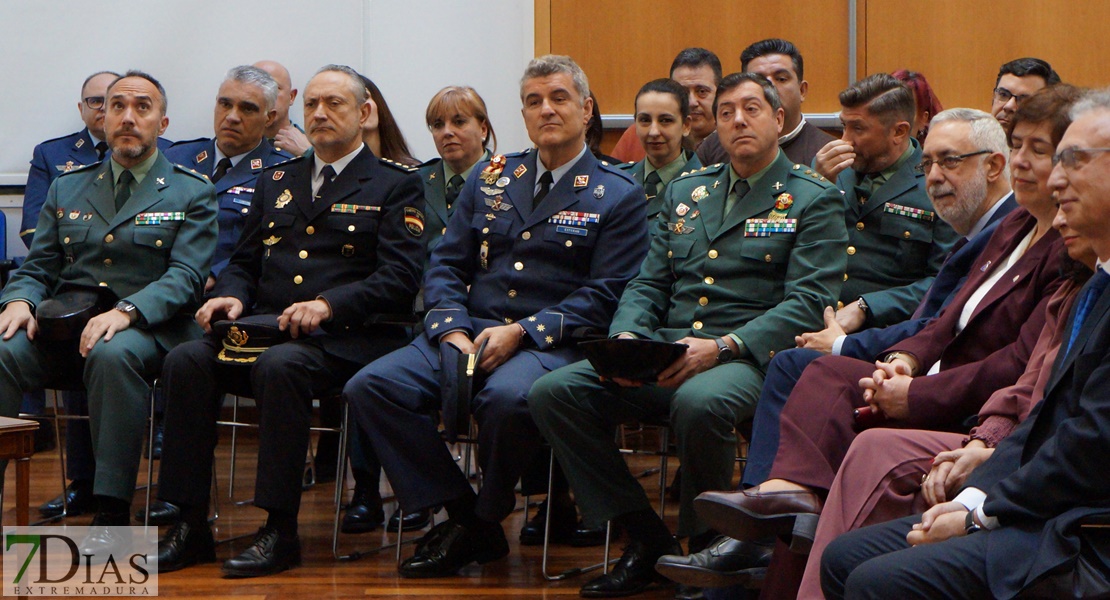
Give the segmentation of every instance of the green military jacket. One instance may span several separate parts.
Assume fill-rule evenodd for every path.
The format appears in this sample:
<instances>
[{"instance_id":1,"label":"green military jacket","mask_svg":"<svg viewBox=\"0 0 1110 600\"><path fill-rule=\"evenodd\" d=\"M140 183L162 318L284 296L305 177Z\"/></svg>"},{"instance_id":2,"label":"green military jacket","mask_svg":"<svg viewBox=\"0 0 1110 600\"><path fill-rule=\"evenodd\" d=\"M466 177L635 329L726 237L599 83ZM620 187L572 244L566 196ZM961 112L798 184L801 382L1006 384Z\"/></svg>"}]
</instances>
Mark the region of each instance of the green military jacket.
<instances>
[{"instance_id":1,"label":"green military jacket","mask_svg":"<svg viewBox=\"0 0 1110 600\"><path fill-rule=\"evenodd\" d=\"M631 176L635 182L643 186L646 168L645 164L646 158L636 162L628 162L618 166ZM649 219L655 218L661 210L665 196L666 186L655 196L646 196L647 203L647 215ZM693 153L689 153L684 150L683 156L690 156L680 171L682 175L699 169L702 165L699 159Z\"/></svg>"},{"instance_id":2,"label":"green military jacket","mask_svg":"<svg viewBox=\"0 0 1110 600\"><path fill-rule=\"evenodd\" d=\"M14 274L0 297L0 306L15 300L25 300L33 307L54 295L63 283L107 287L118 296L135 304L142 317L140 327L148 328L165 350L203 333L191 318L202 293L217 242L217 206L213 186L201 176L172 164L161 154L119 212L115 208L113 177L109 160L61 175L50 188L38 221L36 233L26 261Z\"/></svg>"},{"instance_id":3,"label":"green military jacket","mask_svg":"<svg viewBox=\"0 0 1110 600\"><path fill-rule=\"evenodd\" d=\"M687 337L717 338L731 333L742 339L758 365L764 368L776 352L794 346L794 335L823 328L822 309L835 302L842 284L847 236L844 221L844 204L838 189L790 162L782 152L746 196L739 201L721 222L729 181L729 165L720 163L675 179L668 187L663 203L663 211L653 225L651 247L639 273L625 289L609 332L628 332L647 338L674 341ZM772 211L786 214L781 220L769 220Z\"/></svg>"}]
</instances>

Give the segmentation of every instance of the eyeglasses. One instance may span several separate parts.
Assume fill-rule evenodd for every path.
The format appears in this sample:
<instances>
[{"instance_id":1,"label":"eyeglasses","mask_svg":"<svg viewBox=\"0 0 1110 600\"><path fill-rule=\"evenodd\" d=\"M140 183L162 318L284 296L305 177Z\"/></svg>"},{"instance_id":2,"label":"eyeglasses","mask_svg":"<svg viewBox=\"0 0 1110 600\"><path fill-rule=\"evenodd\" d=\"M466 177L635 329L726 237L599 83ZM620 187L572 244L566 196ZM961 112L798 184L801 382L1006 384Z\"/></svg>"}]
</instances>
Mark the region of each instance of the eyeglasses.
<instances>
[{"instance_id":1,"label":"eyeglasses","mask_svg":"<svg viewBox=\"0 0 1110 600\"><path fill-rule=\"evenodd\" d=\"M992 153L990 150L979 150L979 151L958 155L950 155L935 160L927 158L923 159L914 169L919 173L928 173L934 164L938 165L944 170L950 171L958 168L963 161L968 158L979 155Z\"/></svg>"},{"instance_id":2,"label":"eyeglasses","mask_svg":"<svg viewBox=\"0 0 1110 600\"><path fill-rule=\"evenodd\" d=\"M1076 148L1072 147L1063 150L1054 155L1052 159L1052 165L1062 164L1067 169L1072 170L1081 164L1085 164L1091 160L1093 154L1104 152L1110 152L1110 148L1105 147L1099 148Z\"/></svg>"},{"instance_id":3,"label":"eyeglasses","mask_svg":"<svg viewBox=\"0 0 1110 600\"><path fill-rule=\"evenodd\" d=\"M83 98L83 102L89 109L94 110L100 110L104 107L105 101L105 96L91 96Z\"/></svg>"},{"instance_id":4,"label":"eyeglasses","mask_svg":"<svg viewBox=\"0 0 1110 600\"><path fill-rule=\"evenodd\" d=\"M1014 99L1016 103L1020 103L1027 99L1030 95L1028 94L1024 94L1018 95L1003 87L998 87L993 90L994 99L1001 104L1004 104L1008 102L1012 99Z\"/></svg>"}]
</instances>

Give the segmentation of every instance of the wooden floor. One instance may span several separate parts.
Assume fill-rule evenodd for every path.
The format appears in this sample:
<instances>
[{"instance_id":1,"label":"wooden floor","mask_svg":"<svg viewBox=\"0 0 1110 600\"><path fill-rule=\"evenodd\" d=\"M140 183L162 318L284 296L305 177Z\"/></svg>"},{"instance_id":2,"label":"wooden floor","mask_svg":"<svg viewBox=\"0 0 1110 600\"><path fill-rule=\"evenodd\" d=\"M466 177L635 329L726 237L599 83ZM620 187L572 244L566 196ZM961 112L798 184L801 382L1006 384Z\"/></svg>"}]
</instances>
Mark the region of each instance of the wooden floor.
<instances>
[{"instance_id":1,"label":"wooden floor","mask_svg":"<svg viewBox=\"0 0 1110 600\"><path fill-rule=\"evenodd\" d=\"M169 597L238 598L383 598L406 597L441 598L526 598L577 597L579 586L599 573L595 572L556 582L546 582L541 573L541 547L520 547L516 539L524 519L520 509L503 522L512 548L508 558L482 566L471 565L459 577L428 580L405 580L397 576L393 548L364 556L356 560L337 562L330 553L334 484L319 484L304 492L300 517L300 532L304 557L302 566L279 575L252 579L223 579L219 571L220 562L237 554L249 544L252 535L265 519L265 512L250 505L237 506L228 497L230 453L228 433L216 451L220 515L213 528L217 540L246 536L217 546L217 562L159 576L160 595ZM31 502L33 519L37 514L35 507L60 493L58 451L36 454L32 460ZM257 439L250 432L239 435L240 447L233 500L242 501L252 497ZM602 547L579 549L556 545L549 565L554 571L601 562ZM372 549L395 538L378 531L364 535L340 535L341 552ZM9 469L4 492L3 523L14 524L14 469ZM637 473L658 465L658 458L630 457L630 462ZM641 478L651 498L658 498L658 475ZM672 598L672 590L657 589L636 597L645 599ZM92 519L89 515L70 518L70 524L85 525ZM668 504L668 521L673 530L677 506ZM624 540L615 541L612 548L613 557L619 557ZM146 460L140 468L140 484L145 483ZM140 508L144 495L137 491L134 506ZM412 544L403 547L402 556L412 555ZM654 447L654 440L644 440L645 447ZM416 539L420 533L407 533L407 539ZM387 503L387 515L394 509L393 503ZM672 470L678 461L671 459Z\"/></svg>"}]
</instances>

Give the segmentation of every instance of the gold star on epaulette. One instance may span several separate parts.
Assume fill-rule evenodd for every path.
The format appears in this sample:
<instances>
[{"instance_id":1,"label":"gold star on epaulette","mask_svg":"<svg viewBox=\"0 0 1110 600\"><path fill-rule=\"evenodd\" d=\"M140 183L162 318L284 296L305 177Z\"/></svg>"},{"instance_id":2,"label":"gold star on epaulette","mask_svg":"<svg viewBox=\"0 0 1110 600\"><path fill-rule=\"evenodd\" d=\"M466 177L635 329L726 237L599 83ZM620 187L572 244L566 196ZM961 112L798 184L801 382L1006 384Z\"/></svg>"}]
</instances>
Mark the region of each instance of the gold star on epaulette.
<instances>
[{"instance_id":1,"label":"gold star on epaulette","mask_svg":"<svg viewBox=\"0 0 1110 600\"><path fill-rule=\"evenodd\" d=\"M536 327L537 331L542 332L546 330L545 325L541 324Z\"/></svg>"},{"instance_id":2,"label":"gold star on epaulette","mask_svg":"<svg viewBox=\"0 0 1110 600\"><path fill-rule=\"evenodd\" d=\"M448 317L443 321L446 323L450 323L453 321L453 317Z\"/></svg>"},{"instance_id":3,"label":"gold star on epaulette","mask_svg":"<svg viewBox=\"0 0 1110 600\"><path fill-rule=\"evenodd\" d=\"M534 322L538 319L535 318L537 317L531 316L526 319L530 322Z\"/></svg>"},{"instance_id":4,"label":"gold star on epaulette","mask_svg":"<svg viewBox=\"0 0 1110 600\"><path fill-rule=\"evenodd\" d=\"M689 174L691 172L687 171L683 171L680 176L685 176Z\"/></svg>"},{"instance_id":5,"label":"gold star on epaulette","mask_svg":"<svg viewBox=\"0 0 1110 600\"><path fill-rule=\"evenodd\" d=\"M439 324L437 323L433 323L430 327L430 329L434 330L437 329Z\"/></svg>"},{"instance_id":6,"label":"gold star on epaulette","mask_svg":"<svg viewBox=\"0 0 1110 600\"><path fill-rule=\"evenodd\" d=\"M553 336L546 336L545 339L546 343L551 344L555 343L554 342L554 340Z\"/></svg>"},{"instance_id":7,"label":"gold star on epaulette","mask_svg":"<svg viewBox=\"0 0 1110 600\"><path fill-rule=\"evenodd\" d=\"M801 165L800 164L796 164L792 167L794 171L795 170L799 170L801 169Z\"/></svg>"}]
</instances>

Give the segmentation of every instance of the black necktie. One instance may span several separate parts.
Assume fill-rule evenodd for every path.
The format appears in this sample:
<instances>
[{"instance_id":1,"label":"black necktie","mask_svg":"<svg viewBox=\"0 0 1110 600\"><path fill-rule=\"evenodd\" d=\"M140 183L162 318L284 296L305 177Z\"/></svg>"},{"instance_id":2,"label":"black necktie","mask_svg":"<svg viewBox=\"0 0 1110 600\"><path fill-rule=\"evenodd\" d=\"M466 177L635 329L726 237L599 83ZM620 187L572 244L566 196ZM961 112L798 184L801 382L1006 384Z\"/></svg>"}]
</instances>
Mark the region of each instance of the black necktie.
<instances>
[{"instance_id":1,"label":"black necktie","mask_svg":"<svg viewBox=\"0 0 1110 600\"><path fill-rule=\"evenodd\" d=\"M108 149L108 145L105 141L100 141L95 145L95 149L98 154L98 161L102 161L104 158Z\"/></svg>"},{"instance_id":2,"label":"black necktie","mask_svg":"<svg viewBox=\"0 0 1110 600\"><path fill-rule=\"evenodd\" d=\"M323 182L320 187L315 196L315 200L322 198L325 192L330 186L336 175L334 168L330 165L327 165L320 171L323 178Z\"/></svg>"},{"instance_id":3,"label":"black necktie","mask_svg":"<svg viewBox=\"0 0 1110 600\"><path fill-rule=\"evenodd\" d=\"M1071 332L1065 354L1069 352L1085 321L1110 281L1110 275L1099 268L1088 284L1084 292L1076 304L1076 309Z\"/></svg>"},{"instance_id":4,"label":"black necktie","mask_svg":"<svg viewBox=\"0 0 1110 600\"><path fill-rule=\"evenodd\" d=\"M119 176L115 198L115 206L118 213L131 196L130 184L135 178L130 170L124 170Z\"/></svg>"},{"instance_id":5,"label":"black necktie","mask_svg":"<svg viewBox=\"0 0 1110 600\"><path fill-rule=\"evenodd\" d=\"M539 205L549 192L553 181L552 175L550 171L545 171L539 180L540 189L536 194L533 201L533 211Z\"/></svg>"},{"instance_id":6,"label":"black necktie","mask_svg":"<svg viewBox=\"0 0 1110 600\"><path fill-rule=\"evenodd\" d=\"M456 173L449 181L445 190L445 196L447 208L450 209L458 196L464 183L462 176Z\"/></svg>"},{"instance_id":7,"label":"black necktie","mask_svg":"<svg viewBox=\"0 0 1110 600\"><path fill-rule=\"evenodd\" d=\"M224 157L218 162L213 175L210 181L214 184L220 180L232 166L230 158Z\"/></svg>"},{"instance_id":8,"label":"black necktie","mask_svg":"<svg viewBox=\"0 0 1110 600\"><path fill-rule=\"evenodd\" d=\"M658 171L654 171L646 177L644 188L646 197L649 201L657 196L659 189L659 185L661 182L661 178Z\"/></svg>"}]
</instances>

